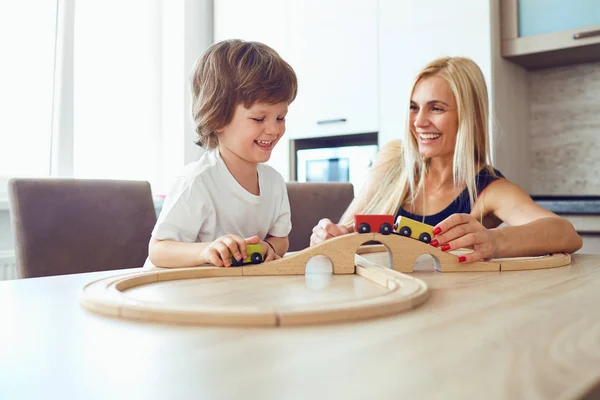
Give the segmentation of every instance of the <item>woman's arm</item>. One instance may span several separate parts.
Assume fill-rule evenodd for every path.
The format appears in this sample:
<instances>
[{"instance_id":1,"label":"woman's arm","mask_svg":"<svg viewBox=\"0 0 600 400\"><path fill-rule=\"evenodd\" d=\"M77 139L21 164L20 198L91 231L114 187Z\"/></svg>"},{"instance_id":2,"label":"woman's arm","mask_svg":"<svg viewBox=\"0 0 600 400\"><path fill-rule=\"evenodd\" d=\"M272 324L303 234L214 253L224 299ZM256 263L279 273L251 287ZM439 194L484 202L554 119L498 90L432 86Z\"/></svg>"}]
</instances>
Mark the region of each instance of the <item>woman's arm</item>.
<instances>
[{"instance_id":1,"label":"woman's arm","mask_svg":"<svg viewBox=\"0 0 600 400\"><path fill-rule=\"evenodd\" d=\"M434 230L437 245L444 251L471 247L475 252L459 257L460 262L470 262L493 258L528 256L536 256L561 252L573 253L582 247L582 240L573 227L567 220L535 204L529 195L515 184L505 179L499 179L488 186L482 194L470 214L454 214L437 225ZM509 225L487 230L478 220L478 216L492 214Z\"/></svg>"},{"instance_id":2,"label":"woman's arm","mask_svg":"<svg viewBox=\"0 0 600 400\"><path fill-rule=\"evenodd\" d=\"M528 194L515 184L506 179L500 179L489 186L484 193L491 206L490 212L509 225L492 230L496 244L496 257L534 256L560 252L572 253L582 248L582 240L569 221L543 208L535 203Z\"/></svg>"}]
</instances>

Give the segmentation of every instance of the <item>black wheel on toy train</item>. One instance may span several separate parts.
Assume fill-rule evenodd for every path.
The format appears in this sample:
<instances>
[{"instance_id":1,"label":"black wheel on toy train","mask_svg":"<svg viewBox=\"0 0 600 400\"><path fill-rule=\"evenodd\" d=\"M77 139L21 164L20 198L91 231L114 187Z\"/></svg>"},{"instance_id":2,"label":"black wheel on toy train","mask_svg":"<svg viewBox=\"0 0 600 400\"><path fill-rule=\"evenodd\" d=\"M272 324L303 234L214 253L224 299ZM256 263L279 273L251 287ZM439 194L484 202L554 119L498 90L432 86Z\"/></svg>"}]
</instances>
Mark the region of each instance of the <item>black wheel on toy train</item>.
<instances>
[{"instance_id":1,"label":"black wheel on toy train","mask_svg":"<svg viewBox=\"0 0 600 400\"><path fill-rule=\"evenodd\" d=\"M425 233L421 233L419 237L419 240L425 243L429 244L431 240L431 237L429 233L423 232Z\"/></svg>"},{"instance_id":2,"label":"black wheel on toy train","mask_svg":"<svg viewBox=\"0 0 600 400\"><path fill-rule=\"evenodd\" d=\"M358 227L358 233L369 233L371 230L370 225L367 223L360 223Z\"/></svg>"},{"instance_id":3,"label":"black wheel on toy train","mask_svg":"<svg viewBox=\"0 0 600 400\"><path fill-rule=\"evenodd\" d=\"M382 223L380 227L379 232L384 235L389 235L392 231L392 226L388 223Z\"/></svg>"},{"instance_id":4,"label":"black wheel on toy train","mask_svg":"<svg viewBox=\"0 0 600 400\"><path fill-rule=\"evenodd\" d=\"M403 226L399 229L399 233L401 236L410 237L412 233L412 230L407 226Z\"/></svg>"},{"instance_id":5,"label":"black wheel on toy train","mask_svg":"<svg viewBox=\"0 0 600 400\"><path fill-rule=\"evenodd\" d=\"M251 255L251 260L252 264L259 264L263 262L263 258L261 254L257 252L256 252Z\"/></svg>"},{"instance_id":6,"label":"black wheel on toy train","mask_svg":"<svg viewBox=\"0 0 600 400\"><path fill-rule=\"evenodd\" d=\"M244 262L243 263L244 259L238 260L233 257L231 259L231 265L234 266L242 266Z\"/></svg>"}]
</instances>

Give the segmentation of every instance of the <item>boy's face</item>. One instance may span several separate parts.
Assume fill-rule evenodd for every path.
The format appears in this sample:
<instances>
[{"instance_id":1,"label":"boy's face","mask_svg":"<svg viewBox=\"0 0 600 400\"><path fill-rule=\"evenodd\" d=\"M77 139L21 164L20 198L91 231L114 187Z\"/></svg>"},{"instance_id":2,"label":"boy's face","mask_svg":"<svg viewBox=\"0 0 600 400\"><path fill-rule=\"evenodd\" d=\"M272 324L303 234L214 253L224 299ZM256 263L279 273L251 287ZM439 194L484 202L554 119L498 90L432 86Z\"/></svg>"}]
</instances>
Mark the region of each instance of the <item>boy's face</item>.
<instances>
[{"instance_id":1,"label":"boy's face","mask_svg":"<svg viewBox=\"0 0 600 400\"><path fill-rule=\"evenodd\" d=\"M248 109L239 103L235 108L233 117L230 123L217 132L219 137L219 149L224 159L229 160L237 159L254 164L262 163L268 161L274 147L285 132L285 118L289 105L285 102L274 104L255 103Z\"/></svg>"}]
</instances>

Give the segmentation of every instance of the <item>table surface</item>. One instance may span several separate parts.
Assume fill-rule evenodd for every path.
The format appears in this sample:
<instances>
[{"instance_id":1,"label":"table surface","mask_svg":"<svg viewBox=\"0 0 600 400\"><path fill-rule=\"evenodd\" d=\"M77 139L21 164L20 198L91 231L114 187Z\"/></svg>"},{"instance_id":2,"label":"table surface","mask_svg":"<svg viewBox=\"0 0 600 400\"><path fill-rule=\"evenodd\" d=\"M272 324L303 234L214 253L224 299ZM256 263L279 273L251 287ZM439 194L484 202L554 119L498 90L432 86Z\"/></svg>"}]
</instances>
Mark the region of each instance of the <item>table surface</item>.
<instances>
[{"instance_id":1,"label":"table surface","mask_svg":"<svg viewBox=\"0 0 600 400\"><path fill-rule=\"evenodd\" d=\"M180 325L123 320L89 313L78 304L79 290L89 282L126 271L113 271L0 282L0 398L76 398L179 399L186 398L327 399L474 398L497 399L557 399L578 398L600 382L600 255L575 255L568 267L530 271L466 273L436 273L428 263L420 263L414 275L429 284L430 297L422 306L398 315L358 322L305 327L235 328ZM380 288L358 276L333 276L323 272L328 263L317 260L309 267L307 276L226 278L177 282L162 294L183 303L248 304L319 302L374 295ZM133 289L129 295L159 300L157 285ZM388 254L368 254L370 260L386 264Z\"/></svg>"}]
</instances>

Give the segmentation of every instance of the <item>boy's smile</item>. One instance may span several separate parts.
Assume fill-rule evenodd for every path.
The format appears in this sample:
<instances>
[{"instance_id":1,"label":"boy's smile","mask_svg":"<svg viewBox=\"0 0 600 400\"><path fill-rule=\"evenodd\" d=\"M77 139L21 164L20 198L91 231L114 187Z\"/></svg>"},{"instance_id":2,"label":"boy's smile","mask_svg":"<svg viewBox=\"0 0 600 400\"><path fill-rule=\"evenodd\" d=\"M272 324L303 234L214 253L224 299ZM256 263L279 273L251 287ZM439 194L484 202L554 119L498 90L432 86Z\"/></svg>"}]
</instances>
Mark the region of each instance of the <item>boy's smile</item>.
<instances>
[{"instance_id":1,"label":"boy's smile","mask_svg":"<svg viewBox=\"0 0 600 400\"><path fill-rule=\"evenodd\" d=\"M255 143L260 147L265 150L272 150L275 141L273 140L265 141L267 140L255 140Z\"/></svg>"},{"instance_id":2,"label":"boy's smile","mask_svg":"<svg viewBox=\"0 0 600 400\"><path fill-rule=\"evenodd\" d=\"M242 104L238 104L235 108L231 122L218 132L219 144L219 149L223 159L230 169L247 168L256 168L256 164L267 162L270 158L272 151L285 132L285 119L288 109L287 102L268 104L258 102L247 108Z\"/></svg>"}]
</instances>

